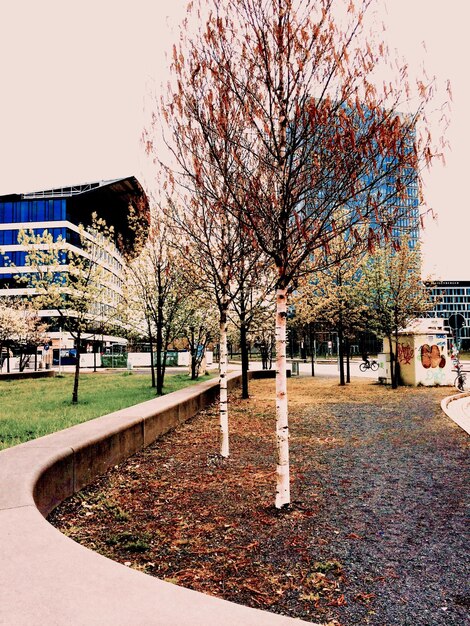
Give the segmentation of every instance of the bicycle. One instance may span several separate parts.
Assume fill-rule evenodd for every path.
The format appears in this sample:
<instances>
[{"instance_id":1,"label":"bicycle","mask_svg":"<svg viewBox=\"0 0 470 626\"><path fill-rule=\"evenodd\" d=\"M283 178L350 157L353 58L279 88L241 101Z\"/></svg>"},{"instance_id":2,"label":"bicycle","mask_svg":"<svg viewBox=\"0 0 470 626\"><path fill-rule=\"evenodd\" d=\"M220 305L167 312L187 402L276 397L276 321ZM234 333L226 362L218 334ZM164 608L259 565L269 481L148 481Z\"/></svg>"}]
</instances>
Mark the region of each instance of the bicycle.
<instances>
[{"instance_id":1,"label":"bicycle","mask_svg":"<svg viewBox=\"0 0 470 626\"><path fill-rule=\"evenodd\" d=\"M367 359L360 363L359 368L361 372L365 372L366 370L370 369L374 371L378 370L379 365L377 361L373 360L371 361Z\"/></svg>"},{"instance_id":2,"label":"bicycle","mask_svg":"<svg viewBox=\"0 0 470 626\"><path fill-rule=\"evenodd\" d=\"M461 392L464 392L468 390L466 373L462 368L462 364L458 361L454 362L456 373L457 371L457 376L454 382L454 385L457 390Z\"/></svg>"}]
</instances>

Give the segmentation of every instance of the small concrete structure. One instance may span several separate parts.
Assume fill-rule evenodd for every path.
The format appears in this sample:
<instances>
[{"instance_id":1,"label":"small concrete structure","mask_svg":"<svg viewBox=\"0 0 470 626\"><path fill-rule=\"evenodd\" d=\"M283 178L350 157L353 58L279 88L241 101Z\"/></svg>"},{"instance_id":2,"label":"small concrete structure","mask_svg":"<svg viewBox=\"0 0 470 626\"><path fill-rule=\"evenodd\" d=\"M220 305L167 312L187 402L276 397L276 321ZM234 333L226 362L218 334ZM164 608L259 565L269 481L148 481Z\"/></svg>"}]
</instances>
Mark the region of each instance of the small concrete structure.
<instances>
[{"instance_id":1,"label":"small concrete structure","mask_svg":"<svg viewBox=\"0 0 470 626\"><path fill-rule=\"evenodd\" d=\"M397 356L399 365L400 382L405 385L419 386L451 385L453 379L451 358L448 353L447 339L448 335L443 326L443 321L437 319L419 318L408 327L399 331ZM384 343L384 353L378 354L379 368L378 378L391 382L390 367L390 346L385 338Z\"/></svg>"},{"instance_id":2,"label":"small concrete structure","mask_svg":"<svg viewBox=\"0 0 470 626\"><path fill-rule=\"evenodd\" d=\"M0 553L3 561L0 570L0 626L221 626L293 626L308 623L302 621L250 608L180 587L147 575L110 560L76 543L51 526L44 518L57 504L92 481L96 477L144 447L215 400L218 393L218 381L208 381L96 419L0 452ZM229 389L239 384L241 376L236 373L228 376Z\"/></svg>"}]
</instances>

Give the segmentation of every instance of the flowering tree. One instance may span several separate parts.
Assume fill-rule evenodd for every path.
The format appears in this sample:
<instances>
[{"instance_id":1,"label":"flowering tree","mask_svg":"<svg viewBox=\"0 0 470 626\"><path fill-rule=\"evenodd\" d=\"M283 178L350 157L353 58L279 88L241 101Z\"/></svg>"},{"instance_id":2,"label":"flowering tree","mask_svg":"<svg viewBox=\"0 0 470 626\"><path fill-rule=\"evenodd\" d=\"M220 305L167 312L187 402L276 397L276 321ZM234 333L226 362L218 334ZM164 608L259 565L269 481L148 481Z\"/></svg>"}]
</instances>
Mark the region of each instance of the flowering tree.
<instances>
[{"instance_id":1,"label":"flowering tree","mask_svg":"<svg viewBox=\"0 0 470 626\"><path fill-rule=\"evenodd\" d=\"M397 355L398 345L398 333L400 328L404 328L414 319L424 314L432 308L430 295L421 278L421 259L419 247L411 249L405 237L399 248L382 247L372 255L364 269L364 277L363 284L364 294L371 310L371 323L376 331L387 338L390 348L390 361L392 388L397 389L399 382L399 372Z\"/></svg>"},{"instance_id":2,"label":"flowering tree","mask_svg":"<svg viewBox=\"0 0 470 626\"><path fill-rule=\"evenodd\" d=\"M389 233L404 209L408 181L415 182L422 164L430 164L435 152L427 129L417 138L417 119L423 112L433 86L419 80L412 108L407 106L413 96L405 65L398 64L397 81L387 81L380 88L374 80L374 69L390 61L385 45L364 30L365 15L372 0L331 1L283 0L259 3L254 0L211 0L195 4L193 15L200 16L203 4L209 16L197 32L183 31L179 47L174 49L173 62L174 80L162 111L172 131L172 148L185 177L196 193L207 194L206 180L217 180L217 193L212 196L218 206L241 221L249 237L276 266L277 444L278 451L276 505L279 509L290 502L286 362L286 325L288 289L307 256L322 261L333 241L346 230L362 245L358 225L367 225L367 238L371 246L379 230Z\"/></svg>"},{"instance_id":3,"label":"flowering tree","mask_svg":"<svg viewBox=\"0 0 470 626\"><path fill-rule=\"evenodd\" d=\"M0 299L0 369L3 364L3 360L4 348L9 349L12 340L12 336L15 332L18 322L18 317L14 299L5 298Z\"/></svg>"},{"instance_id":4,"label":"flowering tree","mask_svg":"<svg viewBox=\"0 0 470 626\"><path fill-rule=\"evenodd\" d=\"M185 299L193 288L186 279L185 262L172 240L174 234L162 212L155 210L152 215L151 224L140 254L128 267L128 302L137 306L144 318L147 328L152 354L151 361L153 373L153 343L156 348L156 387L158 395L163 395L166 357L169 345L181 332L182 316L178 314L183 308Z\"/></svg>"},{"instance_id":5,"label":"flowering tree","mask_svg":"<svg viewBox=\"0 0 470 626\"><path fill-rule=\"evenodd\" d=\"M16 309L16 322L11 339L11 345L18 351L19 357L19 370L23 371L27 364L32 351L35 351L38 345L45 342L47 335L47 324L38 316L37 311L32 308L30 304L24 301L18 301Z\"/></svg>"},{"instance_id":6,"label":"flowering tree","mask_svg":"<svg viewBox=\"0 0 470 626\"><path fill-rule=\"evenodd\" d=\"M302 275L296 283L296 289L292 299L295 311L295 319L306 325L313 324L317 321L325 322L336 330L338 334L339 370L340 386L349 381L349 339L359 331L364 330L367 306L364 296L363 279L363 269L368 257L364 246L361 248L351 232L341 228L342 234L331 242L323 260L321 271L314 271L319 264L317 260L305 259ZM358 227L359 241L366 242L366 234L363 227ZM345 377L344 360L345 352L347 359L347 377Z\"/></svg>"},{"instance_id":7,"label":"flowering tree","mask_svg":"<svg viewBox=\"0 0 470 626\"><path fill-rule=\"evenodd\" d=\"M37 313L27 302L14 298L2 298L0 302L0 370L1 368L4 347L5 349L16 348L19 353L19 368L22 372L26 364L30 351L36 348L46 337L46 324L38 317Z\"/></svg>"},{"instance_id":8,"label":"flowering tree","mask_svg":"<svg viewBox=\"0 0 470 626\"><path fill-rule=\"evenodd\" d=\"M71 245L59 238L56 242L47 230L40 234L36 234L32 231L20 231L17 241L27 249L25 265L29 267L29 272L22 273L21 278L32 289L34 306L44 309L50 309L61 318L62 327L72 335L77 345L77 358L72 396L72 403L77 404L80 372L80 345L84 332L91 329L103 329L106 323L116 322L120 295L114 284L115 277L111 270L106 267L106 257L115 254L113 229L107 227L105 223L94 214L92 223L88 228L80 227L80 248Z\"/></svg>"},{"instance_id":9,"label":"flowering tree","mask_svg":"<svg viewBox=\"0 0 470 626\"><path fill-rule=\"evenodd\" d=\"M190 367L191 379L195 379L199 377L201 370L207 347L217 336L218 328L217 311L212 302L205 292L201 291L195 291L186 298L182 312L184 319L184 329L182 335L186 340L189 347L190 357Z\"/></svg>"}]
</instances>

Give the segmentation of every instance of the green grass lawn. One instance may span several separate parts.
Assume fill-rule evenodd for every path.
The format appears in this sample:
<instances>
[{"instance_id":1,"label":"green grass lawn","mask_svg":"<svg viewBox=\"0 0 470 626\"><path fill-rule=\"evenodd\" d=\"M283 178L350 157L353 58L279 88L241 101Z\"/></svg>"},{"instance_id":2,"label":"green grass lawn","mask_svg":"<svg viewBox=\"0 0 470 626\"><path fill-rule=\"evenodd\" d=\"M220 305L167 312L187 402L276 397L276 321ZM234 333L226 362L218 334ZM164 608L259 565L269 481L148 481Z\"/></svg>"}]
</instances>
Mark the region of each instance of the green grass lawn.
<instances>
[{"instance_id":1,"label":"green grass lawn","mask_svg":"<svg viewBox=\"0 0 470 626\"><path fill-rule=\"evenodd\" d=\"M156 397L155 390L150 385L150 375L139 375L120 372L112 374L84 373L80 375L79 402L76 406L71 404L73 381L73 374L65 374L63 377L4 381L0 381L0 450L68 427L94 418ZM210 378L205 376L194 382L185 373L165 376L165 394Z\"/></svg>"}]
</instances>

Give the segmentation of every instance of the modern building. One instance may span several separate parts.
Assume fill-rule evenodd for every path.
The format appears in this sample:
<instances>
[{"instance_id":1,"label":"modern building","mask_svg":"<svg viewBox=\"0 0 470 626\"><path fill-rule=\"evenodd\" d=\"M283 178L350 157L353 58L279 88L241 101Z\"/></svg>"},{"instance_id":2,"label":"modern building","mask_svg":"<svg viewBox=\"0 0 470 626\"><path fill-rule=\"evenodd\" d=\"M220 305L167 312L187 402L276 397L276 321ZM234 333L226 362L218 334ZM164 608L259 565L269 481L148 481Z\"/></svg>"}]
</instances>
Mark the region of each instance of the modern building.
<instances>
[{"instance_id":1,"label":"modern building","mask_svg":"<svg viewBox=\"0 0 470 626\"><path fill-rule=\"evenodd\" d=\"M451 330L455 340L462 349L470 349L470 281L434 281L427 285L430 290L431 298L433 302L433 307L428 316L435 318L443 318L445 326Z\"/></svg>"},{"instance_id":2,"label":"modern building","mask_svg":"<svg viewBox=\"0 0 470 626\"><path fill-rule=\"evenodd\" d=\"M94 212L115 230L115 245L99 260L106 271L108 288L117 294L121 293L124 267L124 256L128 257L133 255L136 237L136 228L129 224L129 215L131 206L137 221L137 230L145 235L149 225L149 205L145 192L135 177L128 177L114 180L102 181L29 193L0 196L0 297L30 295L32 289L18 279L21 274L29 273L30 269L26 264L27 249L18 243L19 230L33 231L35 235L42 235L46 230L56 243L60 238L64 243L64 247L79 253L81 248L80 226L90 226ZM63 336L60 330L61 323L55 311L40 311L41 316L47 318L53 343ZM113 337L102 339L100 348L112 343Z\"/></svg>"},{"instance_id":3,"label":"modern building","mask_svg":"<svg viewBox=\"0 0 470 626\"><path fill-rule=\"evenodd\" d=\"M416 134L414 123L405 116L398 116L402 130L404 149L408 162L398 169L395 168L393 156L378 157L377 167L378 173L382 173L383 177L379 182L376 188L376 193L380 201L384 201L390 210L390 214L396 216L396 220L391 229L391 235L393 239L400 240L406 237L410 248L414 249L418 245L420 236L419 191L419 175L417 167L413 165L414 161Z\"/></svg>"},{"instance_id":4,"label":"modern building","mask_svg":"<svg viewBox=\"0 0 470 626\"><path fill-rule=\"evenodd\" d=\"M416 153L416 130L414 118L398 112L391 114L379 109L373 110L365 106L353 108L343 103L332 109L325 124L318 124L313 131L311 161L316 164L313 168L312 189L307 195L307 206L311 205L314 214L321 216L329 193L333 189L333 203L340 201L348 214L357 216L358 225L362 224L363 209L367 208L368 217L365 221L379 240L388 239L397 243L406 236L409 248L414 249L418 245L420 233L420 215L419 170ZM382 145L378 146L381 128L385 128L396 138L390 143L383 140ZM342 146L337 150L337 143L342 136L353 137ZM335 167L329 164L330 149L334 155ZM343 126L343 118L348 118L346 130ZM329 220L328 208L323 217ZM299 143L302 137L294 137ZM304 129L300 126L300 135Z\"/></svg>"}]
</instances>

